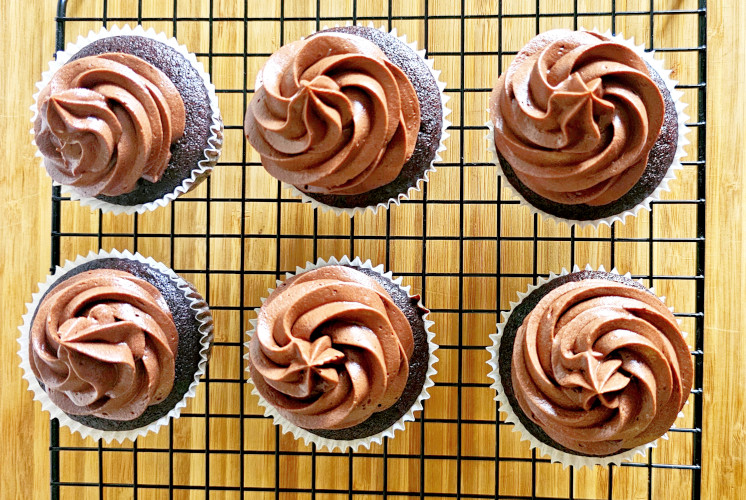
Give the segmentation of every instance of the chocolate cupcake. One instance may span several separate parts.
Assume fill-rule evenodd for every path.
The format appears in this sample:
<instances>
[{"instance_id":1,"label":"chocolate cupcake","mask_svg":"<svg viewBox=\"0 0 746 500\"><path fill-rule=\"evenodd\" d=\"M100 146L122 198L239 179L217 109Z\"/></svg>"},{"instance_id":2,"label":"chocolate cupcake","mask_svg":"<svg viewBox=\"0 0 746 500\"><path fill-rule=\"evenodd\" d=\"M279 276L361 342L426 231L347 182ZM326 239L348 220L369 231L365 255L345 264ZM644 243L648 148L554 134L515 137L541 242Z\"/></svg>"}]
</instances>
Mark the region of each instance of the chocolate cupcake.
<instances>
[{"instance_id":1,"label":"chocolate cupcake","mask_svg":"<svg viewBox=\"0 0 746 500\"><path fill-rule=\"evenodd\" d=\"M307 202L322 209L350 215L370 209L374 212L408 197L410 190L419 190L443 150L447 127L444 88L424 51L419 51L403 37L370 27L348 26L327 29L282 47L271 56L256 78L256 91L246 111L244 127L248 141L260 155L264 168Z\"/></svg>"},{"instance_id":2,"label":"chocolate cupcake","mask_svg":"<svg viewBox=\"0 0 746 500\"><path fill-rule=\"evenodd\" d=\"M258 310L247 344L248 369L259 403L282 429L305 441L330 450L369 447L372 442L381 443L383 437L393 437L396 430L403 430L405 422L414 420L414 412L422 409L422 401L429 397L427 389L433 385L436 346L429 328L432 324L418 296L408 295L409 287L401 287L401 278L395 280L379 266L375 268L357 258L351 261L345 257L309 264L280 282Z\"/></svg>"},{"instance_id":3,"label":"chocolate cupcake","mask_svg":"<svg viewBox=\"0 0 746 500\"><path fill-rule=\"evenodd\" d=\"M499 79L490 97L489 147L507 185L522 202L543 216L569 224L588 225L609 224L645 209L666 190L684 154L686 119L678 91L661 62L620 36L559 29L540 34L526 45Z\"/></svg>"},{"instance_id":4,"label":"chocolate cupcake","mask_svg":"<svg viewBox=\"0 0 746 500\"><path fill-rule=\"evenodd\" d=\"M33 107L34 139L46 170L55 183L62 185L62 192L92 208L115 213L140 213L163 206L176 197L187 192L208 176L218 159L222 145L222 123L214 87L200 62L174 39L139 26L133 30L127 26L90 34L58 53L40 82Z\"/></svg>"},{"instance_id":5,"label":"chocolate cupcake","mask_svg":"<svg viewBox=\"0 0 746 500\"><path fill-rule=\"evenodd\" d=\"M206 303L193 287L164 265L137 254L101 251L65 264L42 284L30 303L21 329L19 356L29 388L52 418L82 436L106 441L132 439L157 429L177 417L189 398L194 396L199 379L204 372L212 339L212 318Z\"/></svg>"},{"instance_id":6,"label":"chocolate cupcake","mask_svg":"<svg viewBox=\"0 0 746 500\"><path fill-rule=\"evenodd\" d=\"M500 407L531 447L563 465L582 466L617 464L653 446L671 427L688 399L693 384L693 364L688 346L673 314L655 294L627 275L576 268L575 272L552 275L527 291L505 316L493 340L489 364Z\"/></svg>"}]
</instances>

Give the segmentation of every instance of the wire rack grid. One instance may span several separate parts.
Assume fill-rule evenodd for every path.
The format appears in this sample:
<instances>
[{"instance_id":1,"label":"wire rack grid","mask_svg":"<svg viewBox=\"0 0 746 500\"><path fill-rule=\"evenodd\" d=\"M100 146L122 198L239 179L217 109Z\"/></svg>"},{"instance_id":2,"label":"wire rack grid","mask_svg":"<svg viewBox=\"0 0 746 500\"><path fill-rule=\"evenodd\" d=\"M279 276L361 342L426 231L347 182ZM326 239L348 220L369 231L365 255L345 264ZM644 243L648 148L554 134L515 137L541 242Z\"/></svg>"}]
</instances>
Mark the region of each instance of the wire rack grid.
<instances>
[{"instance_id":1,"label":"wire rack grid","mask_svg":"<svg viewBox=\"0 0 746 500\"><path fill-rule=\"evenodd\" d=\"M81 439L51 421L51 498L249 498L253 499L558 498L699 498L701 485L702 361L704 315L706 0L537 0L441 1L396 2L392 0L277 1L177 0L158 2L101 0L90 2L59 0L56 40L58 50L79 34L114 24L138 24L171 34L194 51L214 78L224 116L226 142L220 163L206 183L167 207L144 215L114 217L92 212L52 190L52 265L99 248L139 251L169 265L203 291L215 315L216 337L212 358L196 398L169 427L131 443L109 445ZM684 418L659 446L633 462L591 470L565 469L530 451L499 417L487 373L485 349L501 310L540 275L586 263L627 270L668 297L689 336L697 376ZM674 71L689 107L691 144L672 193L626 225L581 230L548 224L521 207L503 190L484 143L487 98L495 79L521 46L535 34L554 27L611 29L655 49ZM327 25L372 23L410 35L442 71L452 112L448 150L429 184L393 210L346 219L316 212L290 196L266 174L242 136L242 119L258 68L277 47ZM331 453L306 446L279 432L256 405L244 375L243 334L266 288L307 260L345 254L369 258L404 278L431 309L440 350L439 374L424 411L394 439L361 452Z\"/></svg>"}]
</instances>

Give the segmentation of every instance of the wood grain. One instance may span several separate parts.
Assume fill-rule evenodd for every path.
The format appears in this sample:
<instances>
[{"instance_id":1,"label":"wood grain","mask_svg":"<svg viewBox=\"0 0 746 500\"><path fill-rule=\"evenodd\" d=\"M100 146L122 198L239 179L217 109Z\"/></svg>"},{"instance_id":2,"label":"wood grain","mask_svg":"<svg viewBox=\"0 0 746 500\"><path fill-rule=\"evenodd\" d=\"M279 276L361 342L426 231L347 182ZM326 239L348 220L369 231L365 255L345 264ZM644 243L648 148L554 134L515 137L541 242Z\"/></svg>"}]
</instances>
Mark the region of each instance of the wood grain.
<instances>
[{"instance_id":1,"label":"wood grain","mask_svg":"<svg viewBox=\"0 0 746 500\"><path fill-rule=\"evenodd\" d=\"M724 10L708 8L708 68L709 72L707 154L709 165L707 183L707 288L705 314L704 403L703 498L746 498L746 398L742 385L746 377L746 345L743 341L746 319L742 297L746 290L744 247L746 231L744 176L746 161L740 139L745 131L741 119L746 109L746 99L741 89L746 79L746 39L743 27L746 22L746 6L740 3Z\"/></svg>"},{"instance_id":2,"label":"wood grain","mask_svg":"<svg viewBox=\"0 0 746 500\"><path fill-rule=\"evenodd\" d=\"M0 192L1 208L0 230L3 235L0 257L2 327L3 339L0 345L0 385L3 389L0 401L0 416L2 435L0 447L4 460L0 483L0 496L8 498L29 498L48 495L49 469L48 439L49 418L32 399L18 367L17 329L26 305L39 280L49 271L50 185L34 154L36 149L30 143L30 107L35 82L54 52L54 30L52 2L1 2L0 13L4 33L0 40L0 52L7 68L0 77L2 108L0 119L7 161L0 171Z\"/></svg>"},{"instance_id":3,"label":"wood grain","mask_svg":"<svg viewBox=\"0 0 746 500\"><path fill-rule=\"evenodd\" d=\"M291 270L316 256L352 254L383 264L396 273L417 273L404 279L417 292L425 290L427 306L440 309L505 309L530 278L456 278L456 273L545 273L575 264L610 265L638 274L694 274L695 257L691 244L617 242L612 262L609 228L578 230L576 236L602 239L576 242L573 262L568 241L539 241L534 260L533 242L493 237L532 235L534 222L525 209L511 205L451 204L436 201L496 199L499 195L494 167L440 168L427 188L428 203L403 205L384 213L357 215L353 221L311 211L309 206L295 203L182 202L137 218L137 232L152 236L132 238L133 217L99 216L74 203L63 202L62 231L113 234L102 238L102 248L136 249L182 271L217 306L255 307L273 284L275 269ZM743 186L742 116L746 110L741 86L746 79L746 9L738 2L708 1L707 245L704 380L703 499L746 497L746 418L744 325ZM28 135L32 86L54 51L54 2L1 2L2 52L7 68L0 79L7 164L0 172L3 235L1 273L4 341L0 345L1 427L4 462L0 485L3 498L47 498L49 490L48 418L29 394L18 370L16 332L25 304L49 268L50 183L36 160ZM430 422L413 424L388 443L385 479L381 445L356 455L350 465L348 455L315 457L315 487L330 490L369 490L412 491L516 495L532 495L530 462L502 462L495 473L495 440L501 457L530 458L528 447L507 426ZM174 444L185 452L173 454L173 480L176 485L311 488L312 457L292 453L311 451L263 419L244 418L244 441L239 443L241 419L183 417L172 423ZM138 439L136 466L130 444L106 446L100 472L105 483L164 485L170 481L167 431ZM273 53L282 43L302 37L317 27L312 21L252 22L244 47L243 22L224 21L213 24L212 51ZM653 498L689 498L692 473L673 470L626 467L613 469L613 498L646 498L650 479ZM259 166L240 167L225 166L187 197L290 198ZM479 18L462 21L444 18L429 21L427 39L429 51L494 50L498 41L496 20ZM493 419L497 416L489 388L462 387L460 409L456 387L435 387L425 409L427 419ZM658 205L652 218L646 213L614 229L619 238L677 238L693 238L695 213L685 205ZM261 415L248 386L213 381L202 385L186 411L194 413ZM484 346L497 318L494 313L439 313L433 314L440 345L461 345ZM434 57L449 87L491 88L502 64L497 57L467 57L462 70L458 56ZM441 349L437 382L487 383L486 351L478 349ZM218 88L242 88L244 69L249 87L266 57L212 58L212 77ZM696 46L697 16L660 16L654 17L654 39L657 46ZM95 451L64 451L60 455L62 481L99 482L99 458ZM444 162L487 162L481 131L452 132ZM488 94L450 93L451 120L457 125L482 125ZM223 345L215 348L209 369L212 380L239 380L242 366L240 346ZM568 496L570 475L558 465L537 464L536 496ZM689 433L676 433L660 443L653 456L656 463L690 464L693 440ZM609 469L575 471L572 480L575 498L607 497ZM239 343L252 315L231 310L215 310L216 341ZM650 282L679 311L695 311L695 291L681 279ZM201 21L179 21L176 38L195 52L210 51L210 25ZM537 31L534 16L504 20L503 49L516 51ZM681 82L697 82L696 53L666 53L663 57ZM650 16L618 16L615 29L644 43L649 40ZM696 198L696 166L684 168L665 200ZM97 237L62 237L62 259L99 249ZM240 125L243 114L242 94L219 95L226 125ZM240 130L228 130L222 161L243 162L244 142ZM296 18L315 16L316 1L285 1L283 15ZM103 1L70 1L68 16L99 17ZM208 2L178 0L179 17L202 18L210 15ZM421 20L394 20L392 25L423 45L427 34ZM243 18L243 2L214 0L213 17ZM137 17L137 1L108 0L109 17ZM421 471L419 460L404 455L455 455L460 440L462 455L474 457L459 470L455 459L427 460ZM361 18L387 12L386 0L358 0L356 14ZM322 17L353 15L350 0L322 2ZM280 1L251 2L253 17L279 17ZM424 2L393 2L393 15L416 16L424 14ZM172 16L173 2L143 2L143 16ZM62 498L100 498L98 487L63 487ZM458 2L430 1L429 15L459 15ZM538 236L568 238L568 228L538 220ZM495 14L499 1L465 2L468 14ZM67 23L67 40L101 26L96 21ZM572 8L572 0L541 1L542 12L565 12ZM573 26L570 18L540 18L539 30ZM616 0L617 11L649 9L648 0ZM503 12L533 12L533 2L503 1ZM696 9L695 0L656 1L657 8ZM62 446L96 447L63 429L60 438ZM612 28L610 17L581 17L584 27ZM132 488L106 487L104 498L132 498ZM207 446L215 450L262 451L266 454L188 453ZM169 498L166 490L139 488L138 498ZM176 489L173 498L205 498L204 490ZM172 34L173 22L148 20L144 25ZM696 90L686 90L690 116L696 116ZM578 0L579 10L596 11L600 2ZM354 223L354 236L412 236L404 239L349 238ZM269 274L248 274L241 283L237 270L267 270ZM209 498L238 498L234 491L214 492ZM692 425L692 405L688 405L682 425ZM245 497L274 500L274 491ZM279 232L307 238L264 238ZM257 154L246 148L246 162L258 162ZM274 449L286 450L275 467ZM693 332L695 323L686 317L684 327ZM313 230L324 237L313 247ZM316 498L348 498L329 493ZM285 493L279 498L310 498ZM170 244L170 228L179 236ZM247 473L239 478L241 459ZM429 237L424 251L419 237ZM451 239L462 231L467 240ZM203 273L207 267L225 272Z\"/></svg>"}]
</instances>

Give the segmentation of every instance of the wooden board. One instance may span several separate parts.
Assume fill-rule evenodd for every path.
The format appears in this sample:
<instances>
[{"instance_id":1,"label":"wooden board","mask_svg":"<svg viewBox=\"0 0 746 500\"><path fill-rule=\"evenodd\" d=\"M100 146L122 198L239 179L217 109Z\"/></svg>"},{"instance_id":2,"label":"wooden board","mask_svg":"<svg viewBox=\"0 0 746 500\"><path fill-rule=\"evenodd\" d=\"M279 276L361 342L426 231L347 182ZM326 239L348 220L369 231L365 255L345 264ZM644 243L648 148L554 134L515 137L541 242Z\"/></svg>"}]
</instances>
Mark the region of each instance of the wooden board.
<instances>
[{"instance_id":1,"label":"wooden board","mask_svg":"<svg viewBox=\"0 0 746 500\"><path fill-rule=\"evenodd\" d=\"M496 438L501 457L531 458L528 447L504 426L450 423L454 419L489 420L497 414L488 383L485 346L496 322L495 303L504 309L532 279L527 276L498 279L473 273L543 274L574 263L611 266L640 275L690 275L696 273L692 243L616 242L612 258L609 228L578 230L573 253L567 228L538 220L535 258L533 248L534 221L526 209L512 205L497 207L478 200L510 199L506 192L498 192L495 168L478 165L488 160L481 130L454 130L443 162L427 187L427 204L406 204L386 212L347 219L314 212L282 193L280 202L188 201L139 217L135 241L133 217L100 216L72 202L63 202L61 231L104 236L60 238L62 259L102 248L136 249L184 272L215 304L217 346L210 364L211 380L240 379L242 333L251 315L229 310L233 306L254 307L273 283L275 269L290 270L315 257L352 253L385 265L425 295L427 306L442 311L433 315L441 348L436 387L425 411L425 443L421 449L421 423L412 424L388 444L386 469L380 445L356 456L306 455L310 448L278 434L269 421L254 418L184 417L173 424L173 442L180 448L204 449L206 444L218 453L175 453L172 476L169 472L168 430L139 440L137 456L131 451L103 451L62 429L59 444L70 447L92 447L92 451L60 451L61 481L153 485L237 486L299 489L380 491L384 485L393 492L568 496L571 479L575 498L608 497L609 469L569 472L556 465L538 463L533 492L531 461L508 461L495 468ZM7 498L46 498L49 490L48 418L31 399L17 367L16 329L27 300L49 268L50 182L36 160L28 135L32 86L54 52L54 2L10 2L0 4L4 30L1 50L8 69L2 76L3 125L8 163L0 172L0 199L3 205L2 321L5 340L0 344L2 432L5 461L0 492ZM744 6L723 13L721 0L710 0L708 8L707 246L703 464L703 498L738 498L744 494L744 366L742 289L743 161L739 124L745 110L737 82L744 82ZM497 20L479 16L497 13L498 1L467 2L466 10L478 16L461 24L458 2L429 2L427 30L422 19L393 20L392 26L429 48L450 89L492 87L500 66L497 56L469 56L461 67L460 51L497 50ZM244 193L242 187L244 143L240 129L227 130L222 160L225 164L189 198L278 198L277 184L256 164L258 157L247 147ZM178 21L177 38L195 52L244 52L243 2L214 0L212 16L230 18L210 26L206 21ZM649 479L653 498L690 498L692 472L648 467L613 468L613 498L647 498ZM614 238L692 238L695 234L695 212L688 205L658 205L652 218L647 213L615 229ZM193 414L235 414L260 415L247 386L215 381L203 385L187 411ZM317 28L315 20L251 22L245 52L272 53L284 41L295 40ZM697 45L697 14L653 17L655 46L685 47ZM469 126L484 124L487 92L450 93L451 121ZM316 1L252 3L251 17L315 17ZM354 13L349 0L322 2L322 18L357 15L361 19L387 12L388 1L360 0ZM694 311L696 297L689 280L657 280L652 283L677 311ZM691 464L692 434L676 433L652 454L655 463ZM214 57L211 74L218 88L243 88L244 58ZM503 19L503 51L516 51L535 33L537 20L531 16ZM662 56L682 83L697 83L696 52L669 52ZM615 29L642 42L649 40L650 16L617 15ZM683 169L666 201L696 198L696 165ZM242 124L243 94L225 94L219 95L226 125ZM103 1L70 1L68 17L100 17ZM175 5L178 17L209 18L209 3L181 0ZM109 17L137 17L137 2L108 0ZM172 17L173 2L144 2L144 17ZM423 16L424 2L392 2L394 16ZM99 498L99 487L63 486L62 498ZM101 26L97 21L67 22L67 41ZM539 30L572 26L572 17L540 17ZM572 1L540 1L542 13L571 11ZM503 1L503 13L534 12L533 2ZM615 1L617 12L649 9L650 1ZM697 1L655 1L657 9L693 9ZM609 16L584 16L581 26L611 28ZM246 58L248 87L266 56ZM131 498L132 488L104 487L104 498ZM138 488L138 498L169 498L160 488ZM204 490L175 489L173 498L205 498ZM428 459L420 469L419 452L432 456L471 456L472 460ZM149 21L142 24L172 34L172 21ZM696 116L696 90L686 90L690 116ZM271 270L267 275L247 275L242 287L238 270ZM599 3L579 0L580 11L597 12ZM239 498L235 492L217 490L209 498ZM273 492L247 493L246 498L276 498ZM680 426L692 425L692 404ZM315 498L350 498L347 494L328 493ZM266 454L238 454L242 450L267 450ZM457 168L460 156L473 167ZM694 320L685 317L684 326L693 331ZM311 498L287 492L280 498ZM460 409L457 381L463 382ZM283 450L277 465L272 451ZM447 312L462 309L493 312ZM356 494L355 499L382 497Z\"/></svg>"}]
</instances>

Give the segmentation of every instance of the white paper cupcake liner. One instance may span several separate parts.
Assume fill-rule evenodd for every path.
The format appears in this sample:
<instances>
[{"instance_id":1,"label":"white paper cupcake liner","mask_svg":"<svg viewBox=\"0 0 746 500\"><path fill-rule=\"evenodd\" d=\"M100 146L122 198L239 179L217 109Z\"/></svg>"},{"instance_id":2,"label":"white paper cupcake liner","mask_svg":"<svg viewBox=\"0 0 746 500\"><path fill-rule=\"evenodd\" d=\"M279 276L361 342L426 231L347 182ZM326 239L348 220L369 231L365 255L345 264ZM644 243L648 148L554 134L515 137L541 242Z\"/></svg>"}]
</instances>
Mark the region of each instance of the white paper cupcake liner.
<instances>
[{"instance_id":1,"label":"white paper cupcake liner","mask_svg":"<svg viewBox=\"0 0 746 500\"><path fill-rule=\"evenodd\" d=\"M486 124L488 131L485 137L488 143L487 147L492 156L492 163L498 167L498 174L503 180L502 186L508 187L513 197L519 200L521 205L528 207L531 212L558 223L563 223L571 227L576 225L582 228L589 226L597 228L601 225L611 226L614 222L619 221L624 224L627 216L636 216L641 209L651 211L651 202L660 200L663 192L670 191L669 182L676 178L676 171L682 169L681 159L686 155L684 147L690 143L686 137L689 131L685 124L689 118L684 111L688 104L680 101L684 93L675 88L677 81L670 79L671 70L665 68L663 61L654 58L654 51L644 51L644 45L636 45L632 39L626 39L619 34L613 35L610 30L604 33L594 29L589 31L600 34L616 42L632 49L642 57L662 78L674 102L678 120L678 140L677 147L673 160L661 182L650 195L633 207L618 214L593 220L581 220L567 219L550 214L536 207L526 200L512 185L505 176L501 167L494 140L494 125L490 119Z\"/></svg>"},{"instance_id":2,"label":"white paper cupcake liner","mask_svg":"<svg viewBox=\"0 0 746 500\"><path fill-rule=\"evenodd\" d=\"M32 302L26 304L27 310L23 317L23 323L19 328L21 333L18 339L19 347L18 354L21 359L20 366L23 371L23 378L29 383L29 389L34 395L33 399L41 402L42 410L48 412L51 418L57 418L60 425L68 428L71 433L79 433L82 438L90 437L96 440L103 440L108 443L114 440L121 442L127 439L133 440L150 432L156 432L173 418L177 418L189 399L195 396L198 383L205 370L213 337L213 320L207 304L201 296L194 291L188 283L177 275L173 270L151 258L146 258L138 253L133 254L128 251L120 252L116 250L108 252L102 250L97 253L91 252L85 257L79 256L73 261L66 261L63 266L57 266L55 272L47 277L45 282L39 284L39 290L32 295ZM198 330L202 334L199 363L193 379L183 397L166 415L147 425L136 429L117 431L108 431L89 427L71 418L52 402L32 371L29 360L30 329L33 317L43 296L55 281L73 269L88 262L107 258L113 258L137 261L148 265L171 279L190 301L190 307L194 312L194 316L200 324Z\"/></svg>"},{"instance_id":3,"label":"white paper cupcake liner","mask_svg":"<svg viewBox=\"0 0 746 500\"><path fill-rule=\"evenodd\" d=\"M495 382L490 386L496 391L495 399L499 404L499 411L506 413L506 421L513 424L513 432L519 432L522 441L528 441L530 449L536 449L541 455L548 456L552 462L560 463L564 468L571 466L578 468L587 467L591 468L597 465L606 466L632 460L637 455L645 455L648 449L657 447L657 440L645 444L617 454L601 457L579 455L565 452L550 446L533 436L521 422L509 400L505 395L499 368L499 352L504 329L510 316L518 305L535 290L556 278L570 274L564 267L559 274L551 273L548 278L539 277L536 285L529 285L525 293L517 292L518 300L510 303L511 309L507 312L502 312L503 321L497 325L497 333L490 335L493 345L486 348L491 356L487 364L492 368L488 376ZM585 271L597 271L590 265L586 265ZM633 276L628 272L622 276L631 280ZM576 265L573 269L572 273L581 271L580 267ZM607 272L603 265L596 270L602 272ZM616 269L611 269L610 273L619 275ZM668 434L661 435L661 439L668 439ZM679 412L677 419L683 417L683 412ZM665 304L665 297L657 297ZM655 294L654 288L650 287L649 291ZM687 335L686 332L682 332L685 339ZM668 307L672 312L674 308ZM677 317L677 322L681 322Z\"/></svg>"},{"instance_id":4,"label":"white paper cupcake liner","mask_svg":"<svg viewBox=\"0 0 746 500\"><path fill-rule=\"evenodd\" d=\"M42 79L36 84L37 92L33 95L34 103L30 108L33 114L31 122L35 123L38 113L38 105L37 101L40 91L46 86L57 71L85 46L100 39L118 36L141 36L163 43L182 54L203 80L208 96L211 113L210 136L207 141L208 146L204 151L204 158L200 160L187 178L171 192L156 200L136 205L122 205L111 203L92 197L81 196L73 187L53 182L54 186L61 186L62 194L80 202L82 206L88 206L93 210L100 210L104 213L125 214L142 213L164 207L179 196L191 190L209 175L219 158L223 141L223 124L218 104L217 96L209 75L193 53L189 52L186 46L178 43L174 37L169 38L163 33L157 33L152 28L145 30L140 24L132 28L128 25L121 27L102 28L99 32L90 31L86 37L79 36L76 42L69 43L65 50L58 51L54 60L49 62L49 69L42 73ZM40 166L44 169L44 157L37 148L35 156L41 158ZM30 133L34 135L33 126Z\"/></svg>"},{"instance_id":5,"label":"white paper cupcake liner","mask_svg":"<svg viewBox=\"0 0 746 500\"><path fill-rule=\"evenodd\" d=\"M397 38L413 50L428 67L439 89L442 108L442 131L439 146L434 157L429 166L424 172L422 177L418 179L415 185L411 187L404 193L400 193L395 197L384 202L380 202L375 205L360 207L342 208L324 204L309 196L290 183L282 182L284 188L288 189L293 196L301 198L303 202L311 204L314 209L319 209L324 213L332 210L336 215L345 214L352 218L356 213L362 213L370 211L377 215L378 209L388 209L392 203L398 206L403 200L408 199L412 193L421 191L423 184L429 181L429 175L436 170L434 163L442 161L440 154L446 150L445 142L449 135L446 130L452 124L445 118L452 112L445 103L451 98L444 93L446 84L440 80L441 71L434 68L433 60L426 58L426 49L417 49L417 42L408 42L405 35L399 36L395 27L389 32L382 26L377 29ZM261 83L257 81L255 88L259 87ZM369 28L375 28L371 22ZM349 22L346 26L353 26ZM327 29L326 25L321 29Z\"/></svg>"},{"instance_id":6,"label":"white paper cupcake liner","mask_svg":"<svg viewBox=\"0 0 746 500\"><path fill-rule=\"evenodd\" d=\"M404 430L406 422L415 420L414 413L423 409L422 402L430 397L428 389L434 385L432 378L437 372L433 365L439 360L434 353L438 347L433 341L435 334L429 330L435 322L427 320L428 312L422 316L427 337L429 354L426 377L421 391L412 407L390 427L376 434L364 438L352 440L342 440L325 438L312 433L292 423L280 414L257 390L252 383L252 394L258 398L258 404L265 409L264 413L265 417L272 417L275 425L279 425L283 433L292 433L296 439L302 439L306 445L313 443L320 448L325 448L331 451L338 449L343 452L349 449L355 451L361 447L369 449L372 443L381 444L385 437L392 438L397 430ZM351 260L345 256L338 260L334 256L326 260L319 258L316 263L307 262L304 268L296 267L296 273L286 273L285 281L293 276L322 267L335 265L354 266L374 271L390 280L402 289L409 297L413 297L409 292L411 286L401 286L402 277L394 279L391 272L384 272L383 265L373 266L370 260L363 262L358 256ZM249 360L249 343L255 331L257 319L250 319L252 329L247 333L248 339L245 343L246 351L244 358ZM417 306L424 308L420 299ZM258 317L260 308L254 309ZM278 287L284 280L277 280ZM273 289L269 289L268 295L272 293ZM250 374L247 383L251 383ZM267 299L261 298L262 304Z\"/></svg>"}]
</instances>

